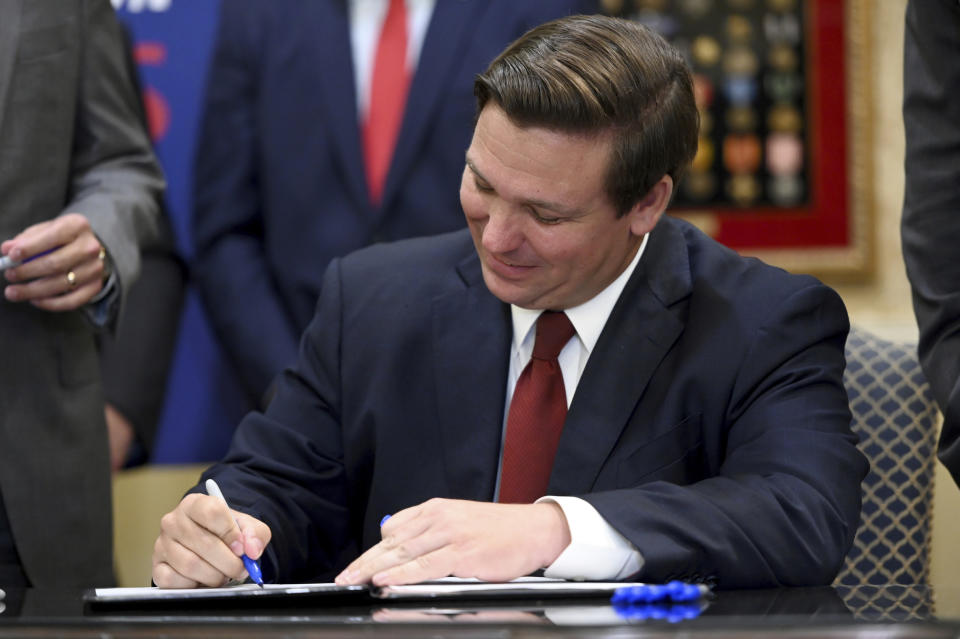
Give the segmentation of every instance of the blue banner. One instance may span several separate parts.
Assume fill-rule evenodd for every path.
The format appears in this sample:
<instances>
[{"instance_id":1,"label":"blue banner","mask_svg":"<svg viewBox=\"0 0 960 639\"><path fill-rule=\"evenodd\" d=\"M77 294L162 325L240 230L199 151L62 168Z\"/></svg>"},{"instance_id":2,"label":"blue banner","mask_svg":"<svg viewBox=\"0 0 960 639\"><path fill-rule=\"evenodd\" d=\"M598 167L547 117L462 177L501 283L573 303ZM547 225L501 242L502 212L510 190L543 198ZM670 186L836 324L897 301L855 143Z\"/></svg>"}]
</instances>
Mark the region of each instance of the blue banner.
<instances>
[{"instance_id":1,"label":"blue banner","mask_svg":"<svg viewBox=\"0 0 960 639\"><path fill-rule=\"evenodd\" d=\"M111 0L119 17L133 35L135 57L139 66L151 133L168 181L167 203L181 255L189 262L192 256L190 223L193 155L209 59L215 34L218 0ZM195 289L191 285L187 294L161 422L151 463L194 463L219 459L225 450L236 424L248 408L240 387L211 332Z\"/></svg>"}]
</instances>

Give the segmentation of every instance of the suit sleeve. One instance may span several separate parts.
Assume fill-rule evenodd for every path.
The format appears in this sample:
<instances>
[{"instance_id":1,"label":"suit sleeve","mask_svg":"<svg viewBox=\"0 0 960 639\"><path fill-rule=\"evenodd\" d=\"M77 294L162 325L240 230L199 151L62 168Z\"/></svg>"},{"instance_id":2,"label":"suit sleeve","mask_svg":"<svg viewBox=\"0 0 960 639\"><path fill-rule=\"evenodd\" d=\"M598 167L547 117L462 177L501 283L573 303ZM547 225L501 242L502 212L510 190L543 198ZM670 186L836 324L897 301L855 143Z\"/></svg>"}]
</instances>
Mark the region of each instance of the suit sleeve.
<instances>
[{"instance_id":1,"label":"suit sleeve","mask_svg":"<svg viewBox=\"0 0 960 639\"><path fill-rule=\"evenodd\" d=\"M105 400L118 410L132 425L142 450L147 456L151 455L164 400L168 375L175 345L187 279L186 269L175 248L173 232L166 210L161 206L161 240L155 247L144 250L141 256L141 275L137 283L127 291L127 309L113 334L103 333L99 335L102 380ZM128 30L121 25L126 65L138 96L142 94L142 86L133 55L133 44ZM146 131L148 123L142 101L138 105L138 119Z\"/></svg>"},{"instance_id":2,"label":"suit sleeve","mask_svg":"<svg viewBox=\"0 0 960 639\"><path fill-rule=\"evenodd\" d=\"M161 238L161 223L159 201L165 183L147 134L138 116L139 100L124 60L123 42L119 24L108 0L90 0L85 6L81 54L81 74L72 158L71 190L65 212L77 212L87 217L94 232L108 251L119 283L122 310L126 292L139 275L141 251L157 244Z\"/></svg>"},{"instance_id":3,"label":"suit sleeve","mask_svg":"<svg viewBox=\"0 0 960 639\"><path fill-rule=\"evenodd\" d=\"M275 374L295 360L299 335L281 299L265 252L263 212L258 171L258 130L256 116L258 88L258 19L257 3L227 2L221 4L219 28L209 74L197 147L195 170L193 227L195 256L192 270L214 330L237 369L250 395L258 400L269 387Z\"/></svg>"},{"instance_id":4,"label":"suit sleeve","mask_svg":"<svg viewBox=\"0 0 960 639\"><path fill-rule=\"evenodd\" d=\"M902 225L902 244L907 273L912 287L913 305L920 329L919 352L922 367L944 416L939 446L940 458L960 485L960 89L960 67L955 63L960 57L960 5L954 0L912 0L907 7L904 52L904 91L903 114L906 137L906 178Z\"/></svg>"},{"instance_id":5,"label":"suit sleeve","mask_svg":"<svg viewBox=\"0 0 960 639\"><path fill-rule=\"evenodd\" d=\"M715 475L687 485L658 481L583 496L612 525L636 546L646 560L638 578L658 583L676 579L711 582L725 588L825 585L833 580L853 539L860 516L860 481L868 469L849 427L851 418L842 379L847 321L844 306L835 292L818 284L798 290L768 313L754 333L738 367L723 419L722 461Z\"/></svg>"},{"instance_id":6,"label":"suit sleeve","mask_svg":"<svg viewBox=\"0 0 960 639\"><path fill-rule=\"evenodd\" d=\"M599 0L535 0L523 4L528 12L522 31L517 37L529 30L543 23L563 16L581 14L592 14L600 12L601 8ZM518 10L514 4L509 10L503 12L507 14Z\"/></svg>"},{"instance_id":7,"label":"suit sleeve","mask_svg":"<svg viewBox=\"0 0 960 639\"><path fill-rule=\"evenodd\" d=\"M266 550L263 568L265 580L288 582L330 580L358 553L358 531L352 531L340 420L340 343L342 328L340 261L336 258L326 270L316 316L305 331L296 368L286 370L278 380L276 395L265 413L251 413L239 424L226 457L204 474L195 491L209 478L215 478L233 507L261 519L271 527L272 539Z\"/></svg>"}]
</instances>

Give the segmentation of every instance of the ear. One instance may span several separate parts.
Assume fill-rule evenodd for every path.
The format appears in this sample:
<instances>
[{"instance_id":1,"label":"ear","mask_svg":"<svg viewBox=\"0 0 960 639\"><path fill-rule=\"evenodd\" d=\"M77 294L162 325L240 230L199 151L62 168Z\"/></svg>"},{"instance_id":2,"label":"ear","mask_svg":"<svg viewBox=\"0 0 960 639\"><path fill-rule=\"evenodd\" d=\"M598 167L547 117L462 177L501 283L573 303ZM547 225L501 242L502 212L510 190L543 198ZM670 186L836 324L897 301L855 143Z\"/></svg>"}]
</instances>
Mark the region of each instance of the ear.
<instances>
[{"instance_id":1,"label":"ear","mask_svg":"<svg viewBox=\"0 0 960 639\"><path fill-rule=\"evenodd\" d=\"M655 227L669 203L672 194L673 186L672 178L668 175L664 175L648 192L640 201L635 204L627 214L630 221L630 228L633 235L640 237L648 233Z\"/></svg>"}]
</instances>

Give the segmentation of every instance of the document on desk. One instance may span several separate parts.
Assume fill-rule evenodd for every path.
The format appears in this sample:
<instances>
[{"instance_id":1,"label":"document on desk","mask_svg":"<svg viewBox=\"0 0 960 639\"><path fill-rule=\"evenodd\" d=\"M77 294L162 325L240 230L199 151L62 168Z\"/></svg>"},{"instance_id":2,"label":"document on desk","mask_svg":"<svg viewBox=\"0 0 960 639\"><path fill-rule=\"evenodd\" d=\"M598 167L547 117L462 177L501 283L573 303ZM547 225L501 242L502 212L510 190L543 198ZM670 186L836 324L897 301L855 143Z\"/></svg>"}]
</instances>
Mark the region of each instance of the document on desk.
<instances>
[{"instance_id":1,"label":"document on desk","mask_svg":"<svg viewBox=\"0 0 960 639\"><path fill-rule=\"evenodd\" d=\"M507 582L486 582L475 579L450 578L414 584L381 587L372 589L372 594L375 598L386 599L434 599L451 598L455 599L476 598L528 598L594 596L611 596L616 589L639 584L620 582L606 582L574 581L541 577L523 577Z\"/></svg>"},{"instance_id":2,"label":"document on desk","mask_svg":"<svg viewBox=\"0 0 960 639\"><path fill-rule=\"evenodd\" d=\"M354 596L370 600L427 599L497 599L611 596L617 588L641 584L620 582L582 582L536 577L524 577L508 582L497 583L451 577L432 581L407 585L377 587L369 585L339 586L333 583L267 584L262 588L252 583L218 588L162 589L154 587L134 588L99 588L88 592L84 599L94 603L175 602L180 601L225 600L257 598L271 599L302 596L333 597Z\"/></svg>"},{"instance_id":3,"label":"document on desk","mask_svg":"<svg viewBox=\"0 0 960 639\"><path fill-rule=\"evenodd\" d=\"M180 601L186 600L223 599L244 599L254 597L266 597L271 598L310 594L346 595L353 593L366 596L370 588L364 585L348 586L339 586L333 583L275 584L266 584L261 588L258 584L248 583L214 588L165 589L156 587L97 588L90 591L85 595L85 600L102 603L119 602Z\"/></svg>"}]
</instances>

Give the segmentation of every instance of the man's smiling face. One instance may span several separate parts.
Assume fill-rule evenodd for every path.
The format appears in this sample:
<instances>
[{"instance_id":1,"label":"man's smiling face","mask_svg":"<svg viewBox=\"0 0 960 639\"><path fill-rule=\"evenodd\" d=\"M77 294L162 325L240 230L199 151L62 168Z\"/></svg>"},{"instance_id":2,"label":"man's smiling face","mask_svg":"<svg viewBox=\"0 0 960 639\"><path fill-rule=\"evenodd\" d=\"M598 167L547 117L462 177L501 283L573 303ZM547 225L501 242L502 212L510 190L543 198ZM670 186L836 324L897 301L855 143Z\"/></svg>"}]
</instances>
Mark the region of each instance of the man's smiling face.
<instances>
[{"instance_id":1,"label":"man's smiling face","mask_svg":"<svg viewBox=\"0 0 960 639\"><path fill-rule=\"evenodd\" d=\"M497 104L491 102L481 111L467 155L460 191L461 202L482 266L483 277L489 290L502 301L526 308L560 310L577 306L598 294L621 273L631 260L644 234L657 222L644 210L636 207L621 218L606 193L605 180L611 156L610 135L572 134L536 127L517 127Z\"/></svg>"}]
</instances>

